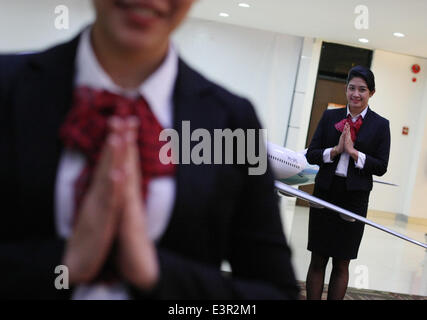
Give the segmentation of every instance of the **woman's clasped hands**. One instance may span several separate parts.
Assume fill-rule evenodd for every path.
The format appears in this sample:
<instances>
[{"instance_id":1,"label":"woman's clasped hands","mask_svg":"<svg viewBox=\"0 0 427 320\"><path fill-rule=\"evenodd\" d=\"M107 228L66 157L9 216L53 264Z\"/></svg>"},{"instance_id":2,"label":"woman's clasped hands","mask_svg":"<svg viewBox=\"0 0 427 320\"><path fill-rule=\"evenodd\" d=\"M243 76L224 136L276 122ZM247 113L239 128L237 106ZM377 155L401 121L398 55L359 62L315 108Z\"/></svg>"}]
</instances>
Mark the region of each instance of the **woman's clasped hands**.
<instances>
[{"instance_id":1,"label":"woman's clasped hands","mask_svg":"<svg viewBox=\"0 0 427 320\"><path fill-rule=\"evenodd\" d=\"M141 174L137 141L138 120L132 117L125 119L114 117L109 121L109 132L98 163L95 169L92 181L79 209L78 217L71 236L68 240L63 259L63 264L69 268L69 281L71 285L90 283L98 276L110 253L114 242L115 246L114 258L118 275L122 280L144 290L152 289L158 281L159 275L159 268L155 246L153 242L148 235L145 209L141 191Z\"/></svg>"}]
</instances>

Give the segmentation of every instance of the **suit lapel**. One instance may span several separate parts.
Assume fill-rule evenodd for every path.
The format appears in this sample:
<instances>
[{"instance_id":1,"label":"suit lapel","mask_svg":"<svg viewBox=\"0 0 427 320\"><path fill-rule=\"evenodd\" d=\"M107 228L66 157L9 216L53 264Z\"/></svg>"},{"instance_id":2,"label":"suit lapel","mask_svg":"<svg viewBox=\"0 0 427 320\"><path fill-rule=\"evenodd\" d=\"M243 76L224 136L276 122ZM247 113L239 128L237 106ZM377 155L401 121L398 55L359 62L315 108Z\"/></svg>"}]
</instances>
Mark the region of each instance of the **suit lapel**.
<instances>
[{"instance_id":1,"label":"suit lapel","mask_svg":"<svg viewBox=\"0 0 427 320\"><path fill-rule=\"evenodd\" d=\"M331 126L334 133L333 138L333 144L338 144L339 139L341 134L342 133L335 128L335 124L342 120L346 117L346 108L340 108L337 113L336 111L334 118L333 116L333 122Z\"/></svg>"},{"instance_id":2,"label":"suit lapel","mask_svg":"<svg viewBox=\"0 0 427 320\"><path fill-rule=\"evenodd\" d=\"M183 208L189 209L186 206L191 203L194 205L199 202L203 202L204 195L202 194L210 184L211 177L205 175L202 180L198 177L194 176L195 170L201 174L205 173L206 166L202 165L198 166L183 163L183 153L188 151L182 150L183 139L188 139L182 129L182 125L183 121L189 121L192 132L197 128L208 128L215 125L214 120L207 113L206 106L203 101L203 94L209 91L209 85L195 72L188 67L184 62L180 60L179 65L179 72L176 84L174 99L174 128L178 132L180 139L180 163L177 168L177 177L176 209ZM191 142L191 149L197 143ZM202 181L204 185L201 185Z\"/></svg>"},{"instance_id":3,"label":"suit lapel","mask_svg":"<svg viewBox=\"0 0 427 320\"><path fill-rule=\"evenodd\" d=\"M198 128L206 129L212 134L214 128L224 128L226 121L226 113L218 107L217 103L212 101L212 91L214 86L180 60L178 75L174 92L174 129L178 132L180 140L180 163L177 167L176 178L176 191L175 204L172 216L162 240L170 243L180 239L184 242L188 235L206 231L200 225L187 223L187 221L202 221L200 215L206 214L217 187L216 165L194 165L190 159L190 164L183 164L183 152L189 152L182 149L183 139L189 139L183 131L182 126L183 121L190 121L191 132ZM191 142L190 152L199 142ZM193 227L198 226L198 231ZM177 224L181 227L176 228Z\"/></svg>"},{"instance_id":4,"label":"suit lapel","mask_svg":"<svg viewBox=\"0 0 427 320\"><path fill-rule=\"evenodd\" d=\"M335 119L335 123L340 121L346 118L347 112L347 108L342 108L338 110L340 111L336 113L338 114L337 115Z\"/></svg>"},{"instance_id":5,"label":"suit lapel","mask_svg":"<svg viewBox=\"0 0 427 320\"><path fill-rule=\"evenodd\" d=\"M368 109L364 119L363 120L362 126L360 128L355 142L355 146L356 148L361 141L366 141L368 137L370 131L370 127L372 122L372 112L368 106Z\"/></svg>"}]
</instances>

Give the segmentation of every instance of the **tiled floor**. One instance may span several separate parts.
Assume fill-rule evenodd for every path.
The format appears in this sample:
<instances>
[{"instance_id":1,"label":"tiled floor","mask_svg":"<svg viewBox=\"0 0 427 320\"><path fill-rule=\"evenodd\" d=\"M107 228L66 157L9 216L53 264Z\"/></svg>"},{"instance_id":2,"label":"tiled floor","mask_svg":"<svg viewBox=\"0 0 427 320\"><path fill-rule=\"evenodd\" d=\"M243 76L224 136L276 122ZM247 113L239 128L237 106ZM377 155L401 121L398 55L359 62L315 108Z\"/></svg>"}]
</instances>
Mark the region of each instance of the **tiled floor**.
<instances>
[{"instance_id":1,"label":"tiled floor","mask_svg":"<svg viewBox=\"0 0 427 320\"><path fill-rule=\"evenodd\" d=\"M373 290L361 289L357 289L351 287L347 289L344 300L426 300L427 302L427 297L425 296L408 295L399 293L388 292ZM306 283L302 281L298 283L300 287L300 300L306 300ZM322 300L327 300L328 286L325 284L322 296Z\"/></svg>"},{"instance_id":2,"label":"tiled floor","mask_svg":"<svg viewBox=\"0 0 427 320\"><path fill-rule=\"evenodd\" d=\"M349 287L359 288L414 295L427 296L427 250L366 225L359 253L358 259L352 261L350 265L350 272ZM308 208L293 205L295 200L287 198L282 198L282 215L286 234L293 252L293 261L297 279L304 282L310 259L310 252L306 249L307 243L308 217ZM427 226L413 225L396 221L390 218L377 218L370 216L368 211L368 218L389 228L422 242L426 242L425 235L427 231ZM328 283L332 264L329 261L325 282Z\"/></svg>"}]
</instances>

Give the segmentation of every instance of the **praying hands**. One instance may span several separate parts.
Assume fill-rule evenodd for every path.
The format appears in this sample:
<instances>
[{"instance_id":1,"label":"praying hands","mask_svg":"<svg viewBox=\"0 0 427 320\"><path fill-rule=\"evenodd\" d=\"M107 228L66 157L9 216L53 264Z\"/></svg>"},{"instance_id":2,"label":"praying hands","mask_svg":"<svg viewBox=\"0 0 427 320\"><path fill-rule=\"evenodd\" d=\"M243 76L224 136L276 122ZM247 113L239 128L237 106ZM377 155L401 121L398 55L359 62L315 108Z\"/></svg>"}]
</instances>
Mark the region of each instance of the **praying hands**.
<instances>
[{"instance_id":1,"label":"praying hands","mask_svg":"<svg viewBox=\"0 0 427 320\"><path fill-rule=\"evenodd\" d=\"M344 152L348 153L356 162L358 158L358 152L354 147L354 143L351 138L351 136L350 127L348 123L346 123L340 137L338 145L333 148L331 152L331 158L335 158L338 155Z\"/></svg>"},{"instance_id":2,"label":"praying hands","mask_svg":"<svg viewBox=\"0 0 427 320\"><path fill-rule=\"evenodd\" d=\"M113 242L117 242L117 251L115 257L119 276L125 281L141 289L150 290L156 283L159 276L159 270L155 247L147 232L145 209L141 196L139 156L137 150L137 135L138 121L132 118L121 120L115 117L109 122L109 134L107 138L90 186L80 206L78 218L71 237L68 241L63 262L69 269L70 281L73 285L92 282L101 270L111 250Z\"/></svg>"},{"instance_id":3,"label":"praying hands","mask_svg":"<svg viewBox=\"0 0 427 320\"><path fill-rule=\"evenodd\" d=\"M351 137L350 127L351 126L347 123L344 128L343 132L344 136L344 142L343 140L344 146L344 151L349 154L351 158L353 158L357 163L358 157L358 152L354 147L354 142Z\"/></svg>"}]
</instances>

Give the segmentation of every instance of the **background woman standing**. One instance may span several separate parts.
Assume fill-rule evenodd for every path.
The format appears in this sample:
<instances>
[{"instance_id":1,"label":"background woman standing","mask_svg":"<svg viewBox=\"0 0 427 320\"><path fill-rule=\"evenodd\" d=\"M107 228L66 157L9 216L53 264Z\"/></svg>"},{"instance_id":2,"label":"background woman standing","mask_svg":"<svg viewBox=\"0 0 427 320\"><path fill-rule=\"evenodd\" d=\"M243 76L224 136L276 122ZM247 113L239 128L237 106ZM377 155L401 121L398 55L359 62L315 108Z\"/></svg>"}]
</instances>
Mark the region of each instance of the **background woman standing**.
<instances>
[{"instance_id":1,"label":"background woman standing","mask_svg":"<svg viewBox=\"0 0 427 320\"><path fill-rule=\"evenodd\" d=\"M375 92L375 81L373 72L364 66L356 66L349 71L346 86L347 108L325 111L319 123L308 150L307 155L308 162L320 166L315 182L314 195L364 217L367 215L369 196L372 186L372 175L382 176L387 170L390 148L390 136L389 121L370 109L368 102ZM328 299L344 299L348 284L350 260L356 259L364 229L364 224L322 209L310 208L308 250L312 252L311 260L307 276L307 299L321 299L323 290L326 266L331 256L333 265L328 291Z\"/></svg>"}]
</instances>

